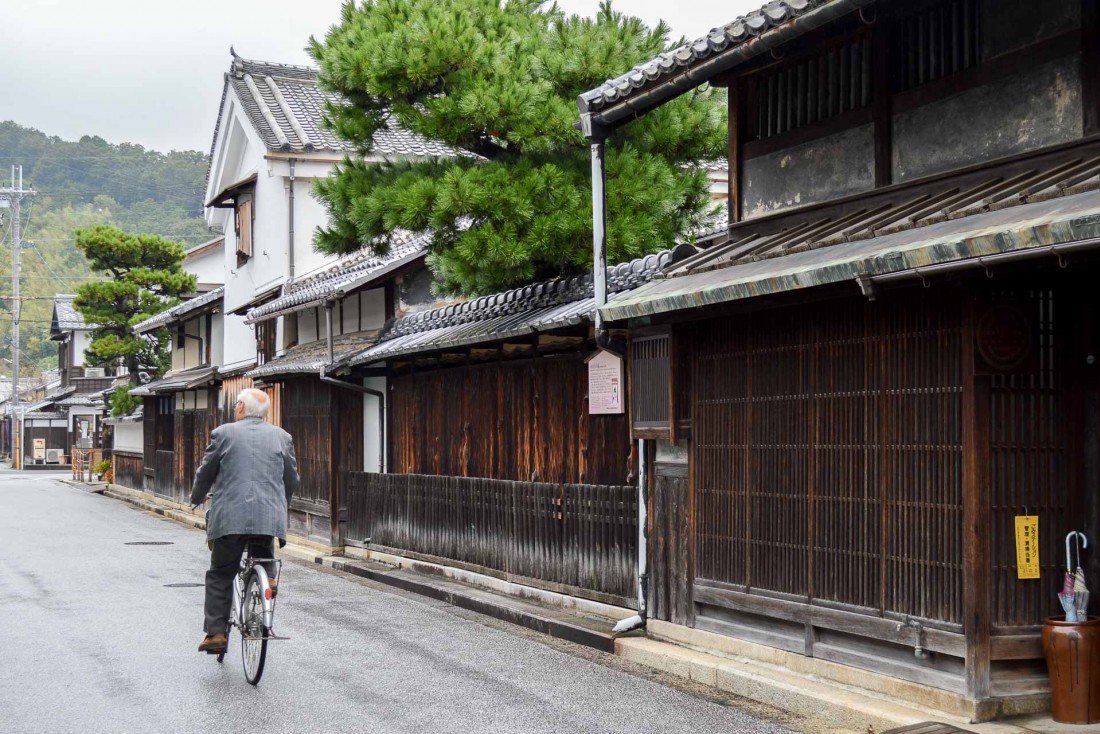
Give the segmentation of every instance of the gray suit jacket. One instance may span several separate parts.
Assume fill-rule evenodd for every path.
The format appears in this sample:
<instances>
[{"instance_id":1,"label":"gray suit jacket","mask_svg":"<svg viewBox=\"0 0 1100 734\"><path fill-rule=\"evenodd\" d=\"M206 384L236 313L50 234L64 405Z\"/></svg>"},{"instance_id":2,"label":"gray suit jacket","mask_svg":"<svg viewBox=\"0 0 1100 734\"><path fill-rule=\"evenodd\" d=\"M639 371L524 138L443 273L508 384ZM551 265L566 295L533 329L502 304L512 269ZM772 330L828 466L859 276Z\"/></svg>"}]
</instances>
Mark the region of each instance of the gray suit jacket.
<instances>
[{"instance_id":1,"label":"gray suit jacket","mask_svg":"<svg viewBox=\"0 0 1100 734\"><path fill-rule=\"evenodd\" d=\"M197 471L191 495L191 505L201 504L213 489L212 505L206 517L208 539L237 534L274 535L285 542L288 502L300 484L292 437L285 431L258 418L245 418L236 422L222 425L214 429L202 463Z\"/></svg>"}]
</instances>

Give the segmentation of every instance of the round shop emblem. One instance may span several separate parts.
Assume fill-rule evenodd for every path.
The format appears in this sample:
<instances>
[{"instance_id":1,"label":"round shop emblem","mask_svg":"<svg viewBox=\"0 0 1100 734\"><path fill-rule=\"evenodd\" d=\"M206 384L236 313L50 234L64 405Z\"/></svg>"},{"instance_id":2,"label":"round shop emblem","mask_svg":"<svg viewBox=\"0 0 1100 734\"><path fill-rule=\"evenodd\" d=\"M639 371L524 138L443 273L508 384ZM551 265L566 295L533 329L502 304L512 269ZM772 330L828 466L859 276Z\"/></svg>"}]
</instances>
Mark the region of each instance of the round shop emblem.
<instances>
[{"instance_id":1,"label":"round shop emblem","mask_svg":"<svg viewBox=\"0 0 1100 734\"><path fill-rule=\"evenodd\" d=\"M977 326L977 348L980 356L989 367L999 371L1010 371L1023 365L1030 356L1032 348L1032 326L1031 321L1022 309L1006 304L1000 304L992 307L980 317Z\"/></svg>"}]
</instances>

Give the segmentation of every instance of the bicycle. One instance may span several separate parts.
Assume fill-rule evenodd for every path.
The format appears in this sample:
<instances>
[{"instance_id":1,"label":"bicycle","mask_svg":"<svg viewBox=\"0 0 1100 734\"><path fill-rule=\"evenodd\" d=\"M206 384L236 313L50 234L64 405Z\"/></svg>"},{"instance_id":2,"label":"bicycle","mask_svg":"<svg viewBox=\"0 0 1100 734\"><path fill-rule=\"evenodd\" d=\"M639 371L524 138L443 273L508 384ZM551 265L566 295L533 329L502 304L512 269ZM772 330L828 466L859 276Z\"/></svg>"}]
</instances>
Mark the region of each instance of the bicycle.
<instances>
[{"instance_id":1,"label":"bicycle","mask_svg":"<svg viewBox=\"0 0 1100 734\"><path fill-rule=\"evenodd\" d=\"M272 589L264 563L274 563L276 568L275 585L278 589L282 562L277 559L252 558L247 549L242 555L240 571L234 576L232 605L227 632L227 649L217 654L217 661L222 664L228 647L228 638L235 627L241 635L242 662L246 680L253 686L257 685L263 673L266 659L268 641L290 639L276 635L272 632L276 594Z\"/></svg>"}]
</instances>

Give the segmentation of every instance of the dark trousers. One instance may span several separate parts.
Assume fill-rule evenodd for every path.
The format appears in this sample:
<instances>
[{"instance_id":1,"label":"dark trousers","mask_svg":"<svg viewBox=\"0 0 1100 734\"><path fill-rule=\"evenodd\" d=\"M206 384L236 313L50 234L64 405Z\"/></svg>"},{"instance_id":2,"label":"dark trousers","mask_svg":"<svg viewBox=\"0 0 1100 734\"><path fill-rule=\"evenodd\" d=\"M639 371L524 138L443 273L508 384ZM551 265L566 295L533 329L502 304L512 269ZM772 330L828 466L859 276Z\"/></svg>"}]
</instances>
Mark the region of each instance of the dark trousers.
<instances>
[{"instance_id":1,"label":"dark trousers","mask_svg":"<svg viewBox=\"0 0 1100 734\"><path fill-rule=\"evenodd\" d=\"M214 539L208 543L211 549L211 565L205 576L205 615L204 630L207 635L226 634L228 627L228 621L232 605L232 588L234 576L239 572L241 558L246 547L253 558L274 558L274 540L273 536L251 535L229 535ZM274 578L275 570L273 562L263 564L270 578Z\"/></svg>"}]
</instances>

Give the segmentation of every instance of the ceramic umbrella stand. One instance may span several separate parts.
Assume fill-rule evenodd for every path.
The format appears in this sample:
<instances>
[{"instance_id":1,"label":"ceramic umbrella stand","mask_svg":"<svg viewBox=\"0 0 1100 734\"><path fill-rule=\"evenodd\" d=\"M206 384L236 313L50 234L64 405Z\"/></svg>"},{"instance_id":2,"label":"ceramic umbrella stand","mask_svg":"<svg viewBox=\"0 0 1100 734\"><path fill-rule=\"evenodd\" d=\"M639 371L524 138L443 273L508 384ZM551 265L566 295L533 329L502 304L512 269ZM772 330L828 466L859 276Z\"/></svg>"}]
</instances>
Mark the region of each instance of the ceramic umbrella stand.
<instances>
[{"instance_id":1,"label":"ceramic umbrella stand","mask_svg":"<svg viewBox=\"0 0 1100 734\"><path fill-rule=\"evenodd\" d=\"M1089 594L1080 563L1080 549L1089 545L1082 532L1074 531L1066 536L1066 581L1059 599L1067 614L1063 616L1048 617L1042 633L1043 646L1049 672L1052 695L1052 717L1057 723L1076 724L1100 724L1100 617L1087 615ZM1070 552L1071 538L1077 544L1077 564L1073 563Z\"/></svg>"}]
</instances>

